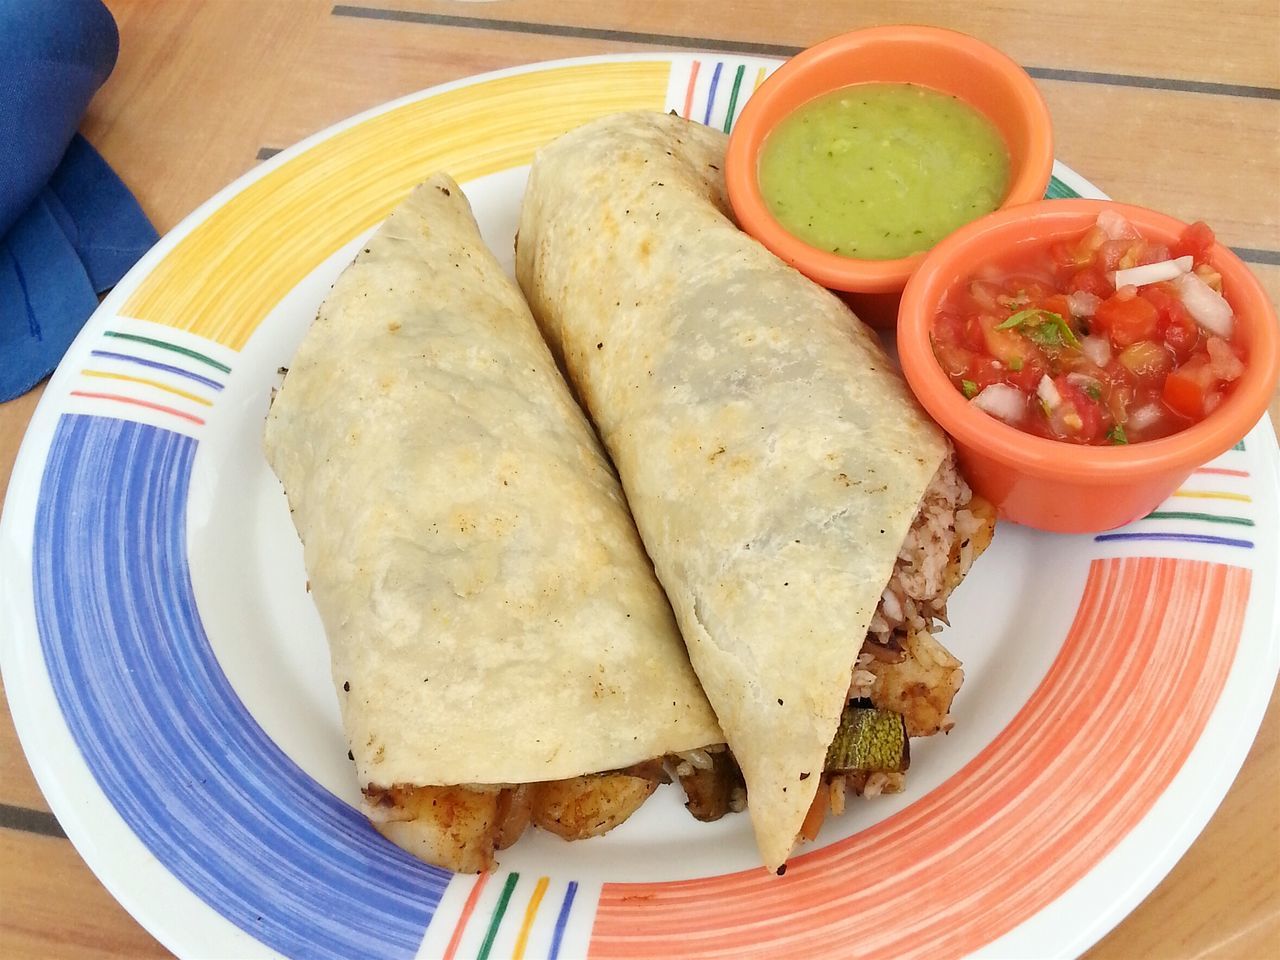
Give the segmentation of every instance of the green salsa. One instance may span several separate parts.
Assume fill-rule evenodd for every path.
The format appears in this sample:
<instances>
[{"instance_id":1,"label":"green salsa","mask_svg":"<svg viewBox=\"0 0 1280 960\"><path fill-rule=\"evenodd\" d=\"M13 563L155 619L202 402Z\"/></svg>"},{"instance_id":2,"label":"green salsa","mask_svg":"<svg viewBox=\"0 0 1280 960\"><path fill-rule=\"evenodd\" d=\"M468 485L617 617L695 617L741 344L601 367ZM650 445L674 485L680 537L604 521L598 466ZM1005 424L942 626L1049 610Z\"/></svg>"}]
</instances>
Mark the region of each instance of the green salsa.
<instances>
[{"instance_id":1,"label":"green salsa","mask_svg":"<svg viewBox=\"0 0 1280 960\"><path fill-rule=\"evenodd\" d=\"M1009 156L997 127L977 110L952 96L912 84L868 83L850 86L811 100L781 121L764 142L759 161L759 184L769 210L786 230L812 246L859 259L897 259L928 249L956 228L996 209L1004 198L1009 182Z\"/></svg>"}]
</instances>

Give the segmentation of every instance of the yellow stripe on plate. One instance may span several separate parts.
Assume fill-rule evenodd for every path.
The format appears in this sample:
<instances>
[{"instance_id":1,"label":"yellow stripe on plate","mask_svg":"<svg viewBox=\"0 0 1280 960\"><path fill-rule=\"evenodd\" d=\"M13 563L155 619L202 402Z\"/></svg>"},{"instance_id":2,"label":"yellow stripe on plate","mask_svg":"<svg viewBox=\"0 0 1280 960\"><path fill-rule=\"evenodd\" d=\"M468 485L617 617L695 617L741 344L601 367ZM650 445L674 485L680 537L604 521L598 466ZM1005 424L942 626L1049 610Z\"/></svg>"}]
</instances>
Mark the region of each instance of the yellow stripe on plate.
<instances>
[{"instance_id":1,"label":"yellow stripe on plate","mask_svg":"<svg viewBox=\"0 0 1280 960\"><path fill-rule=\"evenodd\" d=\"M85 369L81 371L84 376L97 378L135 383L146 385L192 401L207 407L212 407L212 401L193 393L177 388L168 385L152 379L130 375L104 371Z\"/></svg>"},{"instance_id":2,"label":"yellow stripe on plate","mask_svg":"<svg viewBox=\"0 0 1280 960\"><path fill-rule=\"evenodd\" d=\"M549 877L543 876L538 880L526 910L512 956L514 960L522 960L526 951L533 923L549 884Z\"/></svg>"},{"instance_id":3,"label":"yellow stripe on plate","mask_svg":"<svg viewBox=\"0 0 1280 960\"><path fill-rule=\"evenodd\" d=\"M504 77L450 90L388 111L330 137L242 190L179 242L129 297L121 312L127 316L183 329L239 351L268 312L308 273L341 246L382 219L418 183L441 169L461 182L528 163L536 149L569 129L609 112L637 109L663 109L670 66L668 60L581 64Z\"/></svg>"},{"instance_id":4,"label":"yellow stripe on plate","mask_svg":"<svg viewBox=\"0 0 1280 960\"><path fill-rule=\"evenodd\" d=\"M1179 489L1172 495L1175 497L1205 499L1218 499L1251 503L1252 499L1250 495L1229 492L1213 491L1183 490Z\"/></svg>"}]
</instances>

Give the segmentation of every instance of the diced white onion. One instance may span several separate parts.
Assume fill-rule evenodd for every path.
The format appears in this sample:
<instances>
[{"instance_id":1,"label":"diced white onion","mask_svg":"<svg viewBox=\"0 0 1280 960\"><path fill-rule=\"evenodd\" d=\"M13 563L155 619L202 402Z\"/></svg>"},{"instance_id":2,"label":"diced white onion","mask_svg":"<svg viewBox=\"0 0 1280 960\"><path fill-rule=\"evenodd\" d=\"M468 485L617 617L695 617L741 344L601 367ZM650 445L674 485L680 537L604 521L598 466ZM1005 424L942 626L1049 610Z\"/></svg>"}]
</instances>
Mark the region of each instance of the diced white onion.
<instances>
[{"instance_id":1,"label":"diced white onion","mask_svg":"<svg viewBox=\"0 0 1280 960\"><path fill-rule=\"evenodd\" d=\"M1123 216L1111 209L1104 209L1097 218L1097 224L1110 239L1138 239L1141 235Z\"/></svg>"},{"instance_id":2,"label":"diced white onion","mask_svg":"<svg viewBox=\"0 0 1280 960\"><path fill-rule=\"evenodd\" d=\"M1015 423L1022 419L1025 412L1025 396L1020 390L1007 384L996 383L988 386L972 399L973 405L993 416L1010 423Z\"/></svg>"},{"instance_id":3,"label":"diced white onion","mask_svg":"<svg viewBox=\"0 0 1280 960\"><path fill-rule=\"evenodd\" d=\"M1073 293L1068 297L1069 308L1074 316L1083 317L1091 317L1095 315L1097 308L1102 302L1101 298L1087 291L1080 290Z\"/></svg>"},{"instance_id":4,"label":"diced white onion","mask_svg":"<svg viewBox=\"0 0 1280 960\"><path fill-rule=\"evenodd\" d=\"M1206 345L1211 361L1211 367L1215 376L1224 381L1229 382L1239 378L1244 372L1244 365L1224 340L1216 337L1209 337Z\"/></svg>"},{"instance_id":5,"label":"diced white onion","mask_svg":"<svg viewBox=\"0 0 1280 960\"><path fill-rule=\"evenodd\" d=\"M1141 286L1174 279L1190 271L1194 262L1192 256L1184 256L1176 259L1157 262L1115 271L1109 278L1117 288L1127 285Z\"/></svg>"},{"instance_id":6,"label":"diced white onion","mask_svg":"<svg viewBox=\"0 0 1280 960\"><path fill-rule=\"evenodd\" d=\"M1085 356L1096 366L1101 368L1107 365L1111 357L1111 346L1108 338L1097 336L1087 336L1081 339L1081 349Z\"/></svg>"},{"instance_id":7,"label":"diced white onion","mask_svg":"<svg viewBox=\"0 0 1280 960\"><path fill-rule=\"evenodd\" d=\"M1066 375L1067 382L1082 389L1087 389L1090 387L1100 387L1099 383L1095 378L1083 373L1071 372Z\"/></svg>"},{"instance_id":8,"label":"diced white onion","mask_svg":"<svg viewBox=\"0 0 1280 960\"><path fill-rule=\"evenodd\" d=\"M1037 387L1037 396L1047 405L1050 410L1054 410L1061 404L1062 400L1061 395L1057 387L1047 375L1043 375Z\"/></svg>"},{"instance_id":9,"label":"diced white onion","mask_svg":"<svg viewBox=\"0 0 1280 960\"><path fill-rule=\"evenodd\" d=\"M1156 404L1149 404L1132 412L1129 416L1127 423L1130 428L1137 431L1143 430L1155 423L1161 416L1161 409Z\"/></svg>"},{"instance_id":10,"label":"diced white onion","mask_svg":"<svg viewBox=\"0 0 1280 960\"><path fill-rule=\"evenodd\" d=\"M1229 303L1194 273L1187 273L1178 277L1174 282L1175 288L1183 304L1196 322L1209 332L1225 338L1230 338L1233 325L1233 312Z\"/></svg>"}]
</instances>

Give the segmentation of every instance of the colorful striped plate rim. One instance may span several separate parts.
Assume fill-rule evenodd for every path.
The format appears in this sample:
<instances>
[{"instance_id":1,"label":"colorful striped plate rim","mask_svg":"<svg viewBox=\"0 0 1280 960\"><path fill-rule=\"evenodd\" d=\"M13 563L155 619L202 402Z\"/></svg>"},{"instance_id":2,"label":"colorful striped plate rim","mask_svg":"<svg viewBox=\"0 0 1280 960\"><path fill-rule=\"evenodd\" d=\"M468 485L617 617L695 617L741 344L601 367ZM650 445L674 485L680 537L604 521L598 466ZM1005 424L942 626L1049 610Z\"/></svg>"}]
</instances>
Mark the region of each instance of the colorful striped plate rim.
<instances>
[{"instance_id":1,"label":"colorful striped plate rim","mask_svg":"<svg viewBox=\"0 0 1280 960\"><path fill-rule=\"evenodd\" d=\"M593 116L625 109L670 110L727 132L776 61L726 55L657 54L586 58L501 71L424 91L358 116L281 153L212 199L164 239L101 305L50 383L20 454L0 527L0 659L13 713L37 779L70 837L107 886L146 927L178 954L322 957L630 957L1076 955L1099 937L1158 882L1206 821L1239 767L1280 665L1276 636L1277 450L1269 424L1198 472L1164 505L1125 529L1093 537L1057 538L1008 529L972 578L955 620L1000 635L972 648L971 687L995 680L990 657L1016 663L1017 696L974 710L948 743L924 749L907 795L867 807L797 857L783 879L755 869L745 821L696 828L647 809L615 837L566 847L526 837L493 876L461 877L422 864L382 840L355 811L324 656L283 504L258 451L257 432L270 390L329 282L362 238L412 186L438 167L450 170L485 209L515 210L525 167L537 146ZM1039 645L1006 646L1025 632L1013 584L1036 564L1054 565L1060 590L1040 604ZM1056 164L1048 196L1101 195L1075 172Z\"/></svg>"}]
</instances>

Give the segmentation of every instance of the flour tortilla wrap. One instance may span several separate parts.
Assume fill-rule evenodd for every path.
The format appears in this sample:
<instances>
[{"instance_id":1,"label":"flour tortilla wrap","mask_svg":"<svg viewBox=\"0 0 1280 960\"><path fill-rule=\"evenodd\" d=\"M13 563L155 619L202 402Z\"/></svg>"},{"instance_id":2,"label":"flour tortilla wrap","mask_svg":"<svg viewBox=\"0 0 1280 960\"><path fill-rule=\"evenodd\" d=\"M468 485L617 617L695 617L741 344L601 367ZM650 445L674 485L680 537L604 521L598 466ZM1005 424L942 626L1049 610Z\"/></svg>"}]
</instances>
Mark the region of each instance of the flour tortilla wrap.
<instances>
[{"instance_id":1,"label":"flour tortilla wrap","mask_svg":"<svg viewBox=\"0 0 1280 960\"><path fill-rule=\"evenodd\" d=\"M610 116L571 132L540 151L533 165L518 236L517 275L535 315L611 453L648 552L670 599L694 665L747 782L748 806L764 862L771 870L786 861L818 787L826 755L850 689L851 670L925 489L949 452L944 437L916 404L876 340L841 301L782 263L732 224L721 172L726 137L698 124L658 113Z\"/></svg>"},{"instance_id":2,"label":"flour tortilla wrap","mask_svg":"<svg viewBox=\"0 0 1280 960\"><path fill-rule=\"evenodd\" d=\"M283 484L304 549L310 587L330 644L333 676L360 784L369 797L407 786L520 784L612 770L723 741L607 460L541 338L518 290L483 244L466 198L450 178L439 174L421 186L386 221L337 281L293 360L267 420L265 442L268 460Z\"/></svg>"}]
</instances>

